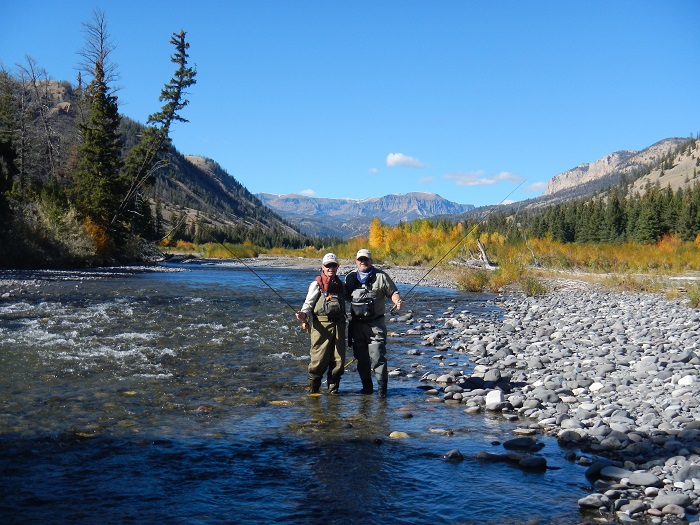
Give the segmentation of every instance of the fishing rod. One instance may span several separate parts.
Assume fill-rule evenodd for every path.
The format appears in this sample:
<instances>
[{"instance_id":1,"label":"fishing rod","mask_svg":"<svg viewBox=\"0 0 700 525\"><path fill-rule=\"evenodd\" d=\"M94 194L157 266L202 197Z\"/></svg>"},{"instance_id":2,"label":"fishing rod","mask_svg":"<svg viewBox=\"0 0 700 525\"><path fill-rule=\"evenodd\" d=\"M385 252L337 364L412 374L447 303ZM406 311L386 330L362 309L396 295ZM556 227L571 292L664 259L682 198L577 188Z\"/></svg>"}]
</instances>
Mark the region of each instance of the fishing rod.
<instances>
[{"instance_id":1,"label":"fishing rod","mask_svg":"<svg viewBox=\"0 0 700 525\"><path fill-rule=\"evenodd\" d=\"M261 276L250 266L245 261L239 257L221 241L218 240L213 234L209 228L200 223L198 226L207 232L212 239L222 246L225 250L229 252L233 258L245 266L249 270L268 288L286 305L296 314L297 310L283 297Z\"/></svg>"},{"instance_id":2,"label":"fishing rod","mask_svg":"<svg viewBox=\"0 0 700 525\"><path fill-rule=\"evenodd\" d=\"M475 231L475 229L485 222L491 214L495 210L507 200L527 179L524 179L507 195L496 205L491 208L478 223L473 226L466 235L465 235L442 256L408 291L406 295L406 300L409 298L411 293L427 276L431 272L458 246ZM394 312L395 306L392 309L392 315Z\"/></svg>"}]
</instances>

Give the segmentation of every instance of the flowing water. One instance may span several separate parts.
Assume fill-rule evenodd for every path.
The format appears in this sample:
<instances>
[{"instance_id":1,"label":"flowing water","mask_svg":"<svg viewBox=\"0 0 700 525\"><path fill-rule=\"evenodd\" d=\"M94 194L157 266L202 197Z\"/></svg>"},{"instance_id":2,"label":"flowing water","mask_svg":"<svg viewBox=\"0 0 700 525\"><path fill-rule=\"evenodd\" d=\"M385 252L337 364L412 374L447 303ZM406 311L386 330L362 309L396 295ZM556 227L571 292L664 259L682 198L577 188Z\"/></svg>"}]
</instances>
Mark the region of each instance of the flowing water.
<instances>
[{"instance_id":1,"label":"flowing water","mask_svg":"<svg viewBox=\"0 0 700 525\"><path fill-rule=\"evenodd\" d=\"M545 438L543 452L552 468L543 473L524 472L506 463L480 463L473 457L481 450L503 452L494 442L508 440L515 425L495 416L466 414L461 406L427 403L418 379L427 370L440 370L430 348L422 346L421 336L392 336L389 340L389 365L404 371L390 380L387 400L357 394L360 385L354 365L347 368L339 396L305 395L308 336L299 330L291 305L299 307L314 273L307 270L256 268L257 275L238 264L165 265L154 269L107 269L77 272L0 273L0 279L32 279L20 295L0 301L0 523L127 523L430 524L574 523L581 520L576 501L585 494L583 468L566 461L555 441ZM420 316L439 318L449 305L476 315L499 315L488 296L417 286L409 304ZM466 457L459 464L443 461L442 456L456 448ZM450 358L463 370L470 364L462 354ZM409 439L389 439L393 430L409 433ZM391 321L389 331L400 333L406 327ZM262 280L271 285L288 304L284 303ZM408 355L415 348L423 355Z\"/></svg>"}]
</instances>

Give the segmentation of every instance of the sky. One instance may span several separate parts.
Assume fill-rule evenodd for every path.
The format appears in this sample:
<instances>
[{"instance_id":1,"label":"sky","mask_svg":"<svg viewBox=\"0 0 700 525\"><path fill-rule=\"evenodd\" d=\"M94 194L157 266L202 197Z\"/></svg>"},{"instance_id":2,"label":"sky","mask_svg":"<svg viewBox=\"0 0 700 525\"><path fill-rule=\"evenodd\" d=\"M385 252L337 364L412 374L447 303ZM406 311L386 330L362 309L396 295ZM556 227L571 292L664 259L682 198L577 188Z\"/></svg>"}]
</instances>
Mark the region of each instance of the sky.
<instances>
[{"instance_id":1,"label":"sky","mask_svg":"<svg viewBox=\"0 0 700 525\"><path fill-rule=\"evenodd\" d=\"M143 123L160 108L159 93L173 75L171 35L184 29L190 44L189 61L197 70L197 82L188 92L189 105L181 112L187 123L175 123L171 135L175 147L183 154L212 158L252 193L295 193L317 197L359 199L412 192L431 192L460 204L489 205L538 197L552 176L619 150L641 150L665 138L697 136L700 131L700 0L570 1L386 0L380 1L230 0L226 1L74 0L67 2L25 0L5 4L0 22L0 65L11 72L30 57L54 79L76 83L80 51L85 45L84 23L93 21L95 9L105 13L119 79L115 84L121 114Z\"/></svg>"}]
</instances>

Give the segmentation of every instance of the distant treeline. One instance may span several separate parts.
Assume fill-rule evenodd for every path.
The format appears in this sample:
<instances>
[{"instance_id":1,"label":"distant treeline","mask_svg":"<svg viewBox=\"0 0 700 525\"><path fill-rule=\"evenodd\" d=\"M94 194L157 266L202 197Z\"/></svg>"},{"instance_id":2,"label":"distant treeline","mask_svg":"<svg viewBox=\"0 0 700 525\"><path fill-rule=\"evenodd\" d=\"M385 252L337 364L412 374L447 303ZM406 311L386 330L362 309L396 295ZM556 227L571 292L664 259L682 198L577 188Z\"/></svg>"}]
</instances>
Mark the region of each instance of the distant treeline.
<instances>
[{"instance_id":1,"label":"distant treeline","mask_svg":"<svg viewBox=\"0 0 700 525\"><path fill-rule=\"evenodd\" d=\"M172 218L172 223L176 226L167 234L167 245L174 246L181 242L202 245L209 243L236 244L247 244L268 250L274 248L297 250L310 247L319 249L341 243L340 237L310 237L299 235L290 235L289 230L273 225L266 227L258 226L228 225L224 226L211 224L211 221L198 214L191 220L187 220L185 212L181 212ZM270 211L260 203L259 213L252 216L263 220Z\"/></svg>"},{"instance_id":2,"label":"distant treeline","mask_svg":"<svg viewBox=\"0 0 700 525\"><path fill-rule=\"evenodd\" d=\"M595 197L583 197L539 208L532 207L521 209L517 206L477 211L460 222L446 218L417 220L392 226L383 224L377 219L372 222L367 238L355 239L334 248L342 257L351 257L354 250L366 243L374 252L379 260L390 263L415 265L436 263L446 256L470 259L478 258L482 247L497 263L516 258L523 264L522 253L532 254L531 262L552 259L543 252L552 253L554 245L579 245L590 252L589 256L601 259L599 264L579 254L571 259L587 260L584 266L591 268L644 268L646 263L638 259L648 257L649 253L645 248L638 250L629 245L652 247L664 243L664 253L669 256L669 247L677 247L681 256L674 267L681 267L687 260L693 268L700 268L700 181L685 180L686 185L674 191L657 183L648 185L641 193L631 190L636 177L622 178L621 184L600 190ZM660 166L669 169L673 166L670 159L680 154L690 154L698 149L698 140L692 139L658 161ZM631 255L636 260L610 265L606 260L605 248L615 252L615 259ZM641 176L652 172L650 167L635 175ZM542 247L542 253L534 253L534 246ZM546 243L532 243L538 239ZM577 266L575 262L563 265ZM697 170L692 177L697 179ZM570 257L564 254L559 259Z\"/></svg>"},{"instance_id":3,"label":"distant treeline","mask_svg":"<svg viewBox=\"0 0 700 525\"><path fill-rule=\"evenodd\" d=\"M611 190L608 195L590 199L581 199L550 206L540 211L509 215L494 213L488 219L482 229L503 233L512 238L550 238L555 241L565 243L619 243L623 242L656 243L666 235L675 234L683 241L695 241L700 231L700 185L697 181L693 186L673 191L669 188L661 189L658 183L647 188L643 195L624 195L621 190Z\"/></svg>"}]
</instances>

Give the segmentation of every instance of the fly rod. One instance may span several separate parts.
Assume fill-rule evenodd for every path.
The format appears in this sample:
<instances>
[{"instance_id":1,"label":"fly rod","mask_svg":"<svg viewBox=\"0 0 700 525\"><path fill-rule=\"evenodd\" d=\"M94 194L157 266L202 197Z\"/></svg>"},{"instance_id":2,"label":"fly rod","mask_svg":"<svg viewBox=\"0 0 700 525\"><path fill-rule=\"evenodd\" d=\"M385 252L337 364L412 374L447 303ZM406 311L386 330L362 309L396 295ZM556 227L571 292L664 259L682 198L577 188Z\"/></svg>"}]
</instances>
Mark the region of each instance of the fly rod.
<instances>
[{"instance_id":1,"label":"fly rod","mask_svg":"<svg viewBox=\"0 0 700 525\"><path fill-rule=\"evenodd\" d=\"M268 288L286 305L295 313L298 311L283 297L261 276L250 266L223 243L214 236L209 228L200 223L198 226L205 230L213 240L214 240L230 253L233 258L245 266L249 270Z\"/></svg>"},{"instance_id":2,"label":"fly rod","mask_svg":"<svg viewBox=\"0 0 700 525\"><path fill-rule=\"evenodd\" d=\"M432 266L409 290L406 295L406 299L409 299L411 293L427 276L431 272L458 246L470 235L474 232L474 230L486 221L486 220L496 208L504 203L527 179L522 181L507 195L496 205L491 208L480 221L473 226L466 235L465 235L456 243ZM392 313L394 313L394 308L392 308Z\"/></svg>"}]
</instances>

